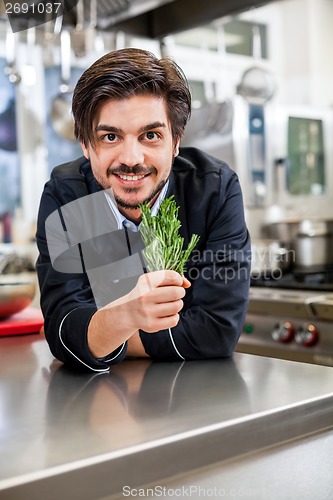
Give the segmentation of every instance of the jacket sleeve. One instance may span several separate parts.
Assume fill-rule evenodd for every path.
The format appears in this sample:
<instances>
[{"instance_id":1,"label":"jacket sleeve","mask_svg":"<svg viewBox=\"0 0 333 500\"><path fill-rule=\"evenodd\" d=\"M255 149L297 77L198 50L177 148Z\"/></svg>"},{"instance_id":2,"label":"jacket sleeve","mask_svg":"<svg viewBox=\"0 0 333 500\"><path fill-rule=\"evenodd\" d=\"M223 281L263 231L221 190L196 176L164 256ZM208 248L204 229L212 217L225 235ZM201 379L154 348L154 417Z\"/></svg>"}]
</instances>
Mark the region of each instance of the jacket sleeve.
<instances>
[{"instance_id":1,"label":"jacket sleeve","mask_svg":"<svg viewBox=\"0 0 333 500\"><path fill-rule=\"evenodd\" d=\"M56 214L62 205L59 195L58 179L54 178L46 184L42 197L39 210L36 237L39 254L36 265L39 283L41 300L41 306L44 317L44 325L45 335L51 351L55 357L68 365L81 369L88 369L99 372L107 371L112 364L119 362L126 356L126 342L107 357L100 359L96 359L89 350L87 339L87 332L90 319L97 309L88 278L81 261L80 250L79 246L69 248L65 255L62 265L66 272L58 271L56 263L51 261L46 233L46 221L51 214ZM65 228L53 224L52 238L61 249L65 244L66 238Z\"/></svg>"},{"instance_id":2,"label":"jacket sleeve","mask_svg":"<svg viewBox=\"0 0 333 500\"><path fill-rule=\"evenodd\" d=\"M221 179L219 199L214 218L207 229L207 239L198 251L194 250L192 259L188 264L187 276L193 285L187 290L179 322L176 327L154 333L140 332L140 336L146 352L155 360L191 360L230 357L234 350L242 329L248 302L251 258L250 239L244 217L242 195L237 175L228 171Z\"/></svg>"}]
</instances>

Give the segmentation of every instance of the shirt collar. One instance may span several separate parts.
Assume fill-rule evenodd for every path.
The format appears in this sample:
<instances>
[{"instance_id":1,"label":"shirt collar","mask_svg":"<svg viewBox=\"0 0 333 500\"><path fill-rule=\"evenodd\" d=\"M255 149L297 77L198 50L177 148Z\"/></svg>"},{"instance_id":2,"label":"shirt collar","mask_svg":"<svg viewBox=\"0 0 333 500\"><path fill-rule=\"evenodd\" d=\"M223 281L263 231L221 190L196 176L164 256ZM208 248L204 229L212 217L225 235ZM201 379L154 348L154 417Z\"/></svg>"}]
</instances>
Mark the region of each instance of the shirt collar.
<instances>
[{"instance_id":1,"label":"shirt collar","mask_svg":"<svg viewBox=\"0 0 333 500\"><path fill-rule=\"evenodd\" d=\"M118 229L123 229L124 226L133 232L138 232L140 228L141 222L138 226L133 222L128 219L119 211L112 192L111 190L106 190L105 193L106 198L111 210L117 221L118 225ZM152 215L156 215L163 200L165 199L169 183L169 179L162 189L151 210L152 211Z\"/></svg>"}]
</instances>

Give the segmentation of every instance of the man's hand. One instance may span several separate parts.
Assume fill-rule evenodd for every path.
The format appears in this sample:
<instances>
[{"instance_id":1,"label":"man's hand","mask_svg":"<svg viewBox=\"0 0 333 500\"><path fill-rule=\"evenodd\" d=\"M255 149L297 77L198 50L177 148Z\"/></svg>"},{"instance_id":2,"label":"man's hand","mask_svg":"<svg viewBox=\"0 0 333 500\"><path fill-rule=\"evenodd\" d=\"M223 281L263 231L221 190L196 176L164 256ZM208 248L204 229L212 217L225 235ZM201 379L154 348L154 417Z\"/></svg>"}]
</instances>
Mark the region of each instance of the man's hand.
<instances>
[{"instance_id":1,"label":"man's hand","mask_svg":"<svg viewBox=\"0 0 333 500\"><path fill-rule=\"evenodd\" d=\"M133 326L150 333L176 326L179 320L179 313L183 306L182 298L185 296L185 288L190 287L190 282L175 271L168 270L164 271L157 271L141 275L135 288L126 296L128 301L129 310L128 312L133 322Z\"/></svg>"},{"instance_id":2,"label":"man's hand","mask_svg":"<svg viewBox=\"0 0 333 500\"><path fill-rule=\"evenodd\" d=\"M157 271L141 275L134 289L128 294L107 305L96 312L91 321L88 330L88 343L91 351L95 357L103 357L114 350L133 335L137 336L138 329L151 333L176 326L179 320L179 313L183 306L182 299L185 295L185 288L190 287L190 282L175 271L166 270L164 271Z\"/></svg>"}]
</instances>

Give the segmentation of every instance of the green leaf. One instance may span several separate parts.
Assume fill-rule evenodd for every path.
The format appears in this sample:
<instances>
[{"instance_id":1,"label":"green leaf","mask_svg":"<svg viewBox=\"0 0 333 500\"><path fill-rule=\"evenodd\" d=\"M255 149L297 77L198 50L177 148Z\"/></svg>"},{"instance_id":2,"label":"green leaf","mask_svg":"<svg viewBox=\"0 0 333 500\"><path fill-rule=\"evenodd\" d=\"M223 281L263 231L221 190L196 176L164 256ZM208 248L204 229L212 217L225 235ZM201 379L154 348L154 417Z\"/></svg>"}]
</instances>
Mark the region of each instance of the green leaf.
<instances>
[{"instance_id":1,"label":"green leaf","mask_svg":"<svg viewBox=\"0 0 333 500\"><path fill-rule=\"evenodd\" d=\"M176 204L173 194L172 196L163 200L161 204L157 215L153 216L149 207L146 202L140 205L142 217L142 222L140 226L140 231L145 247L144 254L149 271L172 269L184 275L186 263L191 253L198 242L200 237L193 233L187 249L183 249L184 243L184 239L180 236L179 231L181 223L178 217L179 208Z\"/></svg>"}]
</instances>

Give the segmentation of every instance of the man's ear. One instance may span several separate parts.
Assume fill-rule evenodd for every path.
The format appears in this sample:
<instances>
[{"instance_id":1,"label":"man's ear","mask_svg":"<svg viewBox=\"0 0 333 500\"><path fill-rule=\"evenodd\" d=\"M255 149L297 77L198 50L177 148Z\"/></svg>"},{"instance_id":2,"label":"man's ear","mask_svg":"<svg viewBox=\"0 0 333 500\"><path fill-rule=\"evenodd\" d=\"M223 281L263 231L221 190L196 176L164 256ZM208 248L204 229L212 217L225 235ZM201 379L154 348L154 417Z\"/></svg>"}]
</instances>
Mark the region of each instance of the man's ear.
<instances>
[{"instance_id":1,"label":"man's ear","mask_svg":"<svg viewBox=\"0 0 333 500\"><path fill-rule=\"evenodd\" d=\"M178 156L179 152L180 138L177 138L174 145L174 157Z\"/></svg>"},{"instance_id":2,"label":"man's ear","mask_svg":"<svg viewBox=\"0 0 333 500\"><path fill-rule=\"evenodd\" d=\"M83 142L80 142L83 153L85 157L89 160L89 155L87 147L85 146Z\"/></svg>"}]
</instances>

